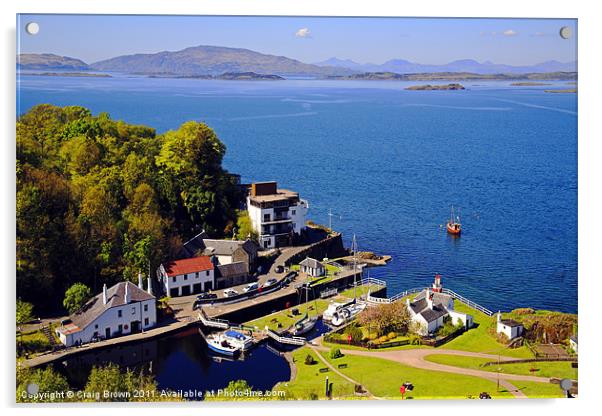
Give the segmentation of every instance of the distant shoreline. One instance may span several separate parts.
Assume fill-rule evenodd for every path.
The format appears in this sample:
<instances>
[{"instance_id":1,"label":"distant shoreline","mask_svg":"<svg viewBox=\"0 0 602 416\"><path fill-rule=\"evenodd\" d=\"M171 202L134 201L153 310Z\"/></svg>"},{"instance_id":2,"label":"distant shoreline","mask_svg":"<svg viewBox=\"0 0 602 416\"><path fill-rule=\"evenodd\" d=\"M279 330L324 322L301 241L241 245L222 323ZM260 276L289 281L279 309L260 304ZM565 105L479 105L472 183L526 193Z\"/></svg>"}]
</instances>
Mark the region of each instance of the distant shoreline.
<instances>
[{"instance_id":1,"label":"distant shoreline","mask_svg":"<svg viewBox=\"0 0 602 416\"><path fill-rule=\"evenodd\" d=\"M112 78L112 75L103 73L97 73L75 72L43 72L39 73L23 73L19 75L40 76L65 77L86 77L107 78Z\"/></svg>"}]
</instances>

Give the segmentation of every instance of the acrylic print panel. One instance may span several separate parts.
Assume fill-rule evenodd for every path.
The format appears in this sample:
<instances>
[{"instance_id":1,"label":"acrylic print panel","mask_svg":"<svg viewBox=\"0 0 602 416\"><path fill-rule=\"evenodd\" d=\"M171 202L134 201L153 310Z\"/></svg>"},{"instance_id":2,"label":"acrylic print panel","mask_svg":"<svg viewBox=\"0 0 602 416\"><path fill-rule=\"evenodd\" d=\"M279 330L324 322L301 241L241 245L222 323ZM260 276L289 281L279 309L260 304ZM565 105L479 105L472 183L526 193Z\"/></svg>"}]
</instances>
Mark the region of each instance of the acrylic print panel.
<instances>
[{"instance_id":1,"label":"acrylic print panel","mask_svg":"<svg viewBox=\"0 0 602 416\"><path fill-rule=\"evenodd\" d=\"M569 19L475 19L59 15L19 15L18 24L17 91L17 402L389 399L552 398L577 395L577 21Z\"/></svg>"}]
</instances>

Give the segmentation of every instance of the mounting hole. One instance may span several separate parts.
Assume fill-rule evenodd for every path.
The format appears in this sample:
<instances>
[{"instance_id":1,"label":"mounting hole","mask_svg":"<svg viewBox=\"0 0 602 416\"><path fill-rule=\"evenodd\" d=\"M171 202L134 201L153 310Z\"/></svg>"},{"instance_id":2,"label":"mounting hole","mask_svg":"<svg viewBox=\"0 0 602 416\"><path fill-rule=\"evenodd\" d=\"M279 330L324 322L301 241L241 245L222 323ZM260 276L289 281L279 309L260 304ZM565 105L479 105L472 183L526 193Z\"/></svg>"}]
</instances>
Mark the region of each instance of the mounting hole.
<instances>
[{"instance_id":1,"label":"mounting hole","mask_svg":"<svg viewBox=\"0 0 602 416\"><path fill-rule=\"evenodd\" d=\"M39 24L38 24L35 22L29 22L31 23L27 23L25 27L26 32L31 35L37 35L40 29Z\"/></svg>"},{"instance_id":2,"label":"mounting hole","mask_svg":"<svg viewBox=\"0 0 602 416\"><path fill-rule=\"evenodd\" d=\"M571 28L567 26L565 26L560 28L559 33L562 39L569 39L572 35Z\"/></svg>"}]
</instances>

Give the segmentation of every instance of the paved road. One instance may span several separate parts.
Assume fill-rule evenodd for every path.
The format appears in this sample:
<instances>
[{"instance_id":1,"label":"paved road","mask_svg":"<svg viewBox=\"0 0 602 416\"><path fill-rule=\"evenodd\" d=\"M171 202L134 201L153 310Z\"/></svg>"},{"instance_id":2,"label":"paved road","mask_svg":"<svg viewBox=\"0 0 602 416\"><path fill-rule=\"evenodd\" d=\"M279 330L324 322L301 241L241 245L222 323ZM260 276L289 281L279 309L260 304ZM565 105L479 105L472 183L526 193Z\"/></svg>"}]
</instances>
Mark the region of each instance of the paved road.
<instances>
[{"instance_id":1,"label":"paved road","mask_svg":"<svg viewBox=\"0 0 602 416\"><path fill-rule=\"evenodd\" d=\"M498 378L498 373L466 368L457 367L430 362L425 359L428 355L439 354L484 358L490 359L493 361L498 361L498 355L487 354L445 349L406 349L408 350L385 351L340 350L344 354L372 357L385 359L397 362L401 364L410 366L426 370L453 373L478 377L496 382ZM550 378L535 376L499 373L500 385L504 386L515 398L527 398L527 396L515 386L511 382L512 380L537 382L546 383L550 383ZM516 358L499 356L500 361L506 361L513 360ZM315 346L314 348L326 351L330 349L322 346Z\"/></svg>"}]
</instances>

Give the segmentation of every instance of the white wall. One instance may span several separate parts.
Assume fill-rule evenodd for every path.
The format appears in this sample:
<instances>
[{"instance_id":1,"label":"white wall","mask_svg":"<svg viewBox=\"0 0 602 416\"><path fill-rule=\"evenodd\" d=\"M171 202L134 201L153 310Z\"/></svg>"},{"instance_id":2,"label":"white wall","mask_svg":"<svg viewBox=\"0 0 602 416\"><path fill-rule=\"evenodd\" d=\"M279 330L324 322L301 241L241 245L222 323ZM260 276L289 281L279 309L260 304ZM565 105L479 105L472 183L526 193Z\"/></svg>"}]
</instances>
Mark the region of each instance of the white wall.
<instances>
[{"instance_id":1,"label":"white wall","mask_svg":"<svg viewBox=\"0 0 602 416\"><path fill-rule=\"evenodd\" d=\"M473 321L472 315L460 313L453 310L449 310L449 315L451 318L454 325L458 325L458 322L462 322L465 326L467 328L468 328L472 327Z\"/></svg>"},{"instance_id":2,"label":"white wall","mask_svg":"<svg viewBox=\"0 0 602 416\"><path fill-rule=\"evenodd\" d=\"M186 286L190 286L190 294L194 294L193 288L195 284L202 283L202 290L207 290L208 286L207 283L211 282L211 287L215 289L214 270L199 271L197 278L196 272L187 274L168 277L162 264L160 270L162 282L164 288L167 296L171 296L171 289L178 289L178 296L181 296L182 292L182 287Z\"/></svg>"},{"instance_id":3,"label":"white wall","mask_svg":"<svg viewBox=\"0 0 602 416\"><path fill-rule=\"evenodd\" d=\"M67 346L71 346L79 342L84 343L90 342L95 333L104 338L106 335L106 328L110 328L111 337L119 335L118 330L120 323L122 326L122 335L126 335L131 333L131 324L135 321L140 321L140 328L143 330L148 329L156 325L157 320L156 315L156 303L155 299L139 302L134 302L113 307L105 311L86 327L77 332L64 335L59 332L59 339ZM149 323L144 325L147 318ZM121 317L118 315L121 310ZM145 305L147 310L144 310Z\"/></svg>"},{"instance_id":4,"label":"white wall","mask_svg":"<svg viewBox=\"0 0 602 416\"><path fill-rule=\"evenodd\" d=\"M497 322L497 332L499 333L503 333L511 340L521 335L521 331L522 327L518 326L512 327L506 325L501 322Z\"/></svg>"}]
</instances>

